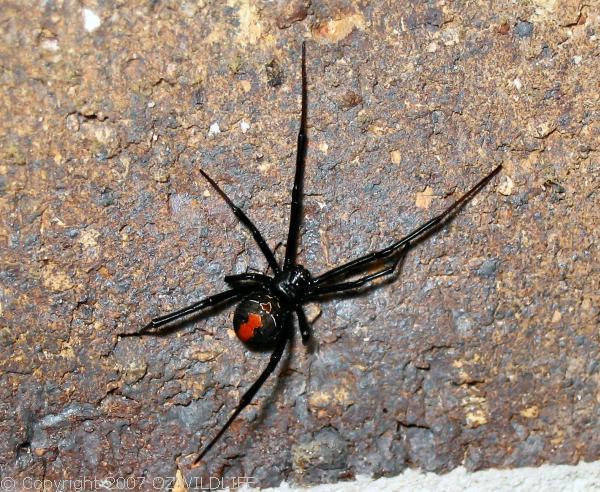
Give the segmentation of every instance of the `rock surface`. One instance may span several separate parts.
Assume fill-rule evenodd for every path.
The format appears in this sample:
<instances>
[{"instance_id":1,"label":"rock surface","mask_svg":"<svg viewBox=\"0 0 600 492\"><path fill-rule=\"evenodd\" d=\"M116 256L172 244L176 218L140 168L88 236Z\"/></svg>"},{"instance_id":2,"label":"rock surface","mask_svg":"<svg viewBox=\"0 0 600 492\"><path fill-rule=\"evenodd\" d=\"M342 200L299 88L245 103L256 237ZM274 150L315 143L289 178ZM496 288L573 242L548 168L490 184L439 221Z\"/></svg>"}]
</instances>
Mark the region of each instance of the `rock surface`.
<instances>
[{"instance_id":1,"label":"rock surface","mask_svg":"<svg viewBox=\"0 0 600 492\"><path fill-rule=\"evenodd\" d=\"M1 2L0 83L0 457L3 476L76 479L84 476L162 479L168 489L172 477L253 477L257 485L327 482L361 475L392 475L408 467L444 473L462 464L470 470L600 459L599 237L600 140L598 11L578 2L489 3L316 1L306 2L107 1L57 2ZM394 240L434 215L500 162L504 172L474 199L452 223L411 250L398 280L350 297L332 298L311 309L318 349L306 352L297 339L277 378L272 378L200 469L189 468L197 447L213 434L266 363L267 355L245 351L233 334L230 309L218 310L163 337L123 338L118 334L135 332L150 319L224 289L223 275L267 267L254 242L197 171L202 167L248 212L281 258L287 227L300 99L300 44L307 40L309 87L309 145L300 261L316 274Z\"/></svg>"}]
</instances>

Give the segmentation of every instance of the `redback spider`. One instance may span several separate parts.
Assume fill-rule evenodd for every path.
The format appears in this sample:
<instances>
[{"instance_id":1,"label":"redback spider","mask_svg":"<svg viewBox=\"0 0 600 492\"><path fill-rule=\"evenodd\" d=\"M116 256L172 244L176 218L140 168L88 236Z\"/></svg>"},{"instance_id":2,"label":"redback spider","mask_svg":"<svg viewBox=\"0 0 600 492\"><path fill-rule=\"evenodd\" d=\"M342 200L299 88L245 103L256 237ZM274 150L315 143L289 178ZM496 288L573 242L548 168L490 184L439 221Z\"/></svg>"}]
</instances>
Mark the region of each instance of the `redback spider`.
<instances>
[{"instance_id":1,"label":"redback spider","mask_svg":"<svg viewBox=\"0 0 600 492\"><path fill-rule=\"evenodd\" d=\"M199 171L228 205L239 220L251 233L273 272L273 276L257 273L246 273L225 276L224 280L231 288L178 310L153 319L138 332L130 335L156 335L161 331L156 329L208 308L233 300L239 300L233 319L234 330L239 339L251 348L273 348L269 362L258 378L242 396L237 407L223 426L204 447L194 462L198 463L223 435L243 409L251 402L259 390L278 365L287 344L294 332L293 314L296 315L303 344L307 344L311 337L311 329L302 305L326 295L332 295L356 289L378 278L386 276L393 278L409 247L447 222L500 171L501 165L496 168L445 210L405 236L382 249L371 252L316 276L296 262L301 214L302 189L307 143L306 121L307 107L307 94L305 48L304 42L302 48L302 95L300 125L297 141L296 163L288 235L283 266L279 265L273 253L257 228L242 210L234 204L212 178L204 170Z\"/></svg>"}]
</instances>

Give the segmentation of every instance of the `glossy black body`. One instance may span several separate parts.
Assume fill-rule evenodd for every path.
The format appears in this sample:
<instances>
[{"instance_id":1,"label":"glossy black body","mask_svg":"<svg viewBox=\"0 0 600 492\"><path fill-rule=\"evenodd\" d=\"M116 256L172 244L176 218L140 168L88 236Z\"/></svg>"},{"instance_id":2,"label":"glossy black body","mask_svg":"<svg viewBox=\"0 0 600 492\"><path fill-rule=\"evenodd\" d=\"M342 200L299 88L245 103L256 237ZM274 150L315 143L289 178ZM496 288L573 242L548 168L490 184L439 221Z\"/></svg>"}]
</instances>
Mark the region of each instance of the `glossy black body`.
<instances>
[{"instance_id":1,"label":"glossy black body","mask_svg":"<svg viewBox=\"0 0 600 492\"><path fill-rule=\"evenodd\" d=\"M314 282L309 271L300 265L293 265L288 269L284 269L273 278L272 285L272 290L275 295L278 296L283 305L287 307L293 307L301 305L304 301L307 295L311 293L314 285Z\"/></svg>"},{"instance_id":2,"label":"glossy black body","mask_svg":"<svg viewBox=\"0 0 600 492\"><path fill-rule=\"evenodd\" d=\"M267 291L260 292L255 292L241 300L234 312L233 320L234 330L239 339L251 348L260 350L265 349L272 348L276 341L282 326L282 307L278 297ZM246 335L242 332L244 324L248 322L251 316L258 317L261 321L260 326L253 330L251 335Z\"/></svg>"},{"instance_id":3,"label":"glossy black body","mask_svg":"<svg viewBox=\"0 0 600 492\"><path fill-rule=\"evenodd\" d=\"M234 214L249 230L273 272L273 276L259 273L248 273L226 276L225 281L231 289L214 295L174 312L155 318L139 332L131 335L158 334L160 328L184 317L232 300L239 301L234 317L234 328L239 337L251 347L272 347L273 351L266 367L259 377L243 395L238 405L216 435L206 444L194 463L198 463L221 437L240 413L252 400L265 381L275 369L294 331L293 317L297 320L300 333L304 344L310 340L311 330L302 306L309 301L317 300L326 295L336 295L354 291L380 277L394 278L409 247L449 220L500 171L501 166L497 167L445 210L404 237L379 250L371 252L314 277L303 267L296 264L298 242L301 220L302 185L304 173L307 144L306 126L307 94L305 59L305 48L303 43L302 52L302 105L297 145L296 166L292 196L289 229L283 266L279 264L271 250L257 228L241 209L237 207L206 172L200 168L201 173L229 206ZM277 301L266 310L261 305L274 297ZM256 316L262 316L259 323ZM244 336L239 335L245 330Z\"/></svg>"}]
</instances>

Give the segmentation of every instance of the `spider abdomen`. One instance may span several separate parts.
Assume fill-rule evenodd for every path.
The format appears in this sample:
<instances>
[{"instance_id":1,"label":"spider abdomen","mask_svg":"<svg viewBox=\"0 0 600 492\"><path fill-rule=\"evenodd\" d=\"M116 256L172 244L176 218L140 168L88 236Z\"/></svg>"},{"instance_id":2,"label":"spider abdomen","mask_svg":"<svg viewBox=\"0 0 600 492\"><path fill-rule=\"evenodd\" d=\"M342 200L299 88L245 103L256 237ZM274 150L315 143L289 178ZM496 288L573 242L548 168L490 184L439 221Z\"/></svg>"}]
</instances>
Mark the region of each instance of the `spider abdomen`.
<instances>
[{"instance_id":1,"label":"spider abdomen","mask_svg":"<svg viewBox=\"0 0 600 492\"><path fill-rule=\"evenodd\" d=\"M272 347L277 337L277 334L281 328L280 317L281 309L277 298L267 293L255 293L243 299L237 307L234 313L233 324L235 332L239 339L247 345L253 348L263 348Z\"/></svg>"}]
</instances>

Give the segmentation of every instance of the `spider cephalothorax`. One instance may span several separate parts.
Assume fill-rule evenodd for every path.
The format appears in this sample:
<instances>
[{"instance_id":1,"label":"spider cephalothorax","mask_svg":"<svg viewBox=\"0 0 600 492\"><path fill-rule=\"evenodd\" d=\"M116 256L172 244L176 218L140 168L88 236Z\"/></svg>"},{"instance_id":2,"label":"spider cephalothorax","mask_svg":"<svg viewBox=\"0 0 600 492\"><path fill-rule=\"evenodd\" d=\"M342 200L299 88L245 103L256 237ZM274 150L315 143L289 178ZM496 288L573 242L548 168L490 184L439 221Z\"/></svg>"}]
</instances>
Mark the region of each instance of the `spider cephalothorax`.
<instances>
[{"instance_id":1,"label":"spider cephalothorax","mask_svg":"<svg viewBox=\"0 0 600 492\"><path fill-rule=\"evenodd\" d=\"M277 296L283 301L285 306L292 307L301 304L312 286L312 277L309 271L300 265L294 265L289 269L284 269L275 276L273 280L273 289Z\"/></svg>"},{"instance_id":2,"label":"spider cephalothorax","mask_svg":"<svg viewBox=\"0 0 600 492\"><path fill-rule=\"evenodd\" d=\"M273 348L269 363L259 377L243 395L238 405L216 435L207 444L194 462L199 462L221 437L239 414L252 400L265 381L275 369L293 333L293 317L295 313L303 343L307 344L311 336L311 330L303 309L305 302L319 299L325 295L333 295L354 290L380 277L392 277L399 271L398 267L409 247L446 222L453 216L500 171L501 166L497 167L445 210L407 235L384 248L364 255L315 277L305 268L296 263L298 239L301 220L302 185L307 144L306 127L307 97L305 47L303 43L302 48L302 101L300 123L297 145L296 169L293 187L289 229L283 266L279 265L273 253L256 227L243 211L233 203L217 184L203 169L199 171L229 206L235 215L249 230L273 272L273 276L257 273L248 273L226 276L225 281L231 288L221 293L213 295L184 308L154 319L140 331L131 335L158 334L156 329L192 314L196 314L208 308L233 300L239 301L233 317L234 329L239 339L251 348Z\"/></svg>"}]
</instances>

